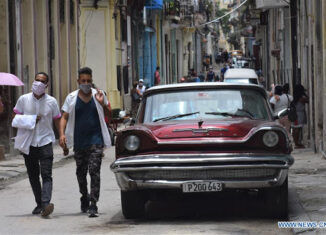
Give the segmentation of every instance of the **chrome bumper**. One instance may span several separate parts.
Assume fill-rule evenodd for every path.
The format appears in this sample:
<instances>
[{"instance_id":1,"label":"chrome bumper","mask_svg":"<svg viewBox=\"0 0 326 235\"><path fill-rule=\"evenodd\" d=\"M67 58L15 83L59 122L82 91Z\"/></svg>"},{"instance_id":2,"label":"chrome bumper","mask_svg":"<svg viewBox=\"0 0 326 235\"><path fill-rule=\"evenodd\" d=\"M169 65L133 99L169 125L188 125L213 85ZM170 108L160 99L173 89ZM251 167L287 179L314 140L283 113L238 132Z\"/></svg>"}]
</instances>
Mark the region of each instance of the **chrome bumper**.
<instances>
[{"instance_id":1,"label":"chrome bumper","mask_svg":"<svg viewBox=\"0 0 326 235\"><path fill-rule=\"evenodd\" d=\"M140 155L123 158L117 160L111 164L111 169L115 174L118 184L122 191L136 190L141 189L182 189L182 184L189 182L198 182L210 180L218 181L222 183L224 188L243 189L272 187L282 185L288 174L288 169L294 162L292 155L269 155L248 153L246 154L181 154ZM236 177L232 178L233 176L212 178L198 178L201 174L205 175L208 171L212 174L223 171L236 173L238 171L259 171L259 169L267 170L274 169L276 174L262 177L254 175L248 179ZM129 176L138 172L140 176L145 172L150 172L152 176L157 172L168 174L174 172L182 172L189 173L190 177L181 179L169 177L171 179L159 179L141 178L135 179ZM191 178L191 174L197 175L197 178Z\"/></svg>"}]
</instances>

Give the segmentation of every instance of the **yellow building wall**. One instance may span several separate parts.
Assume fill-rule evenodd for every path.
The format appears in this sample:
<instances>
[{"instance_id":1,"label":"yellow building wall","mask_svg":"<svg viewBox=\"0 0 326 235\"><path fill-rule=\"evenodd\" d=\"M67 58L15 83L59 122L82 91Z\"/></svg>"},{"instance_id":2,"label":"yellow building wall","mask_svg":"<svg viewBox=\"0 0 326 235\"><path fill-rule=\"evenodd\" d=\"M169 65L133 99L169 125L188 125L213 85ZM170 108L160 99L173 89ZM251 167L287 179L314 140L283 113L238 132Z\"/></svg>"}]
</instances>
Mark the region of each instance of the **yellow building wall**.
<instances>
[{"instance_id":1,"label":"yellow building wall","mask_svg":"<svg viewBox=\"0 0 326 235\"><path fill-rule=\"evenodd\" d=\"M22 61L23 79L28 85L25 90L25 93L28 93L31 87L31 85L34 79L35 71L35 61L36 55L35 55L34 32L34 23L33 19L34 9L34 4L33 6L34 1L23 0L21 3L21 21L22 25L21 29L22 39L23 44L22 47L23 56Z\"/></svg>"},{"instance_id":2,"label":"yellow building wall","mask_svg":"<svg viewBox=\"0 0 326 235\"><path fill-rule=\"evenodd\" d=\"M114 0L110 0L109 3L109 12L108 33L108 50L107 52L109 56L108 67L107 65L108 81L108 98L110 101L112 109L113 108L121 108L123 107L123 103L122 96L120 95L120 91L116 88L118 87L117 80L117 63L118 65L116 54L116 43L115 34L120 32L115 32L115 20L113 16L114 14ZM120 60L118 61L121 61L121 57Z\"/></svg>"},{"instance_id":3,"label":"yellow building wall","mask_svg":"<svg viewBox=\"0 0 326 235\"><path fill-rule=\"evenodd\" d=\"M102 89L106 92L112 108L122 108L122 100L120 93L117 89L117 68L116 70L117 62L116 48L115 33L115 26L113 17L114 7L114 2L110 1L108 5L102 5L97 9L90 7L81 7L80 24L80 67L88 66L93 69L93 81L98 88Z\"/></svg>"}]
</instances>

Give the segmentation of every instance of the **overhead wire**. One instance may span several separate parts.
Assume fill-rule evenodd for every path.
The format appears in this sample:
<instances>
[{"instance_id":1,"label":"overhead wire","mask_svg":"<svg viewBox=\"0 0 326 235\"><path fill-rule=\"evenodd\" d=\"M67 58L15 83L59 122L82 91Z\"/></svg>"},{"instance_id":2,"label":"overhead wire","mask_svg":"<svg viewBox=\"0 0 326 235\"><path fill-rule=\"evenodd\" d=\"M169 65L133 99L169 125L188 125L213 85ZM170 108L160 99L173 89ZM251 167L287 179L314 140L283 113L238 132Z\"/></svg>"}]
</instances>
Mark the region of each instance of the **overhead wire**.
<instances>
[{"instance_id":1,"label":"overhead wire","mask_svg":"<svg viewBox=\"0 0 326 235\"><path fill-rule=\"evenodd\" d=\"M209 22L207 22L198 26L199 27L207 25L213 23L220 21L221 19L229 15L244 5L248 0L246 0L240 4L229 12L224 15L213 20Z\"/></svg>"}]
</instances>

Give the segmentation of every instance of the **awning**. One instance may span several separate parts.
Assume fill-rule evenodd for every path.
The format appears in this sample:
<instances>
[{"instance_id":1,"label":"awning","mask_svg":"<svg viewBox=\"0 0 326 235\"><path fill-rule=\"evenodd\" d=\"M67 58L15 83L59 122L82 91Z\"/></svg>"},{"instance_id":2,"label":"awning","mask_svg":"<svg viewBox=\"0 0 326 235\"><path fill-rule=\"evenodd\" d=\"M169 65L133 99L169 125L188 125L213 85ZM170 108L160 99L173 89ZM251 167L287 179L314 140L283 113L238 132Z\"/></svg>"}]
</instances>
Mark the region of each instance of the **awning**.
<instances>
[{"instance_id":1,"label":"awning","mask_svg":"<svg viewBox=\"0 0 326 235\"><path fill-rule=\"evenodd\" d=\"M163 0L146 0L145 7L148 9L163 9Z\"/></svg>"}]
</instances>

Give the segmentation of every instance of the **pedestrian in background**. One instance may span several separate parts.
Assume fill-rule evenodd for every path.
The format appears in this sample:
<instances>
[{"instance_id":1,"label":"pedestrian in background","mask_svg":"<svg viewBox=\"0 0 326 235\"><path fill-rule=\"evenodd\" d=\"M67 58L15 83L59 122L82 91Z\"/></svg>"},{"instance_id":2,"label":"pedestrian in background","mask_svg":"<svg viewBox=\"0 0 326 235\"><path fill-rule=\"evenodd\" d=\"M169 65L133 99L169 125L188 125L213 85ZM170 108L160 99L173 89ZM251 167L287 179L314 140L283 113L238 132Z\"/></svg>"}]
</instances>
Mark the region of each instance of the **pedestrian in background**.
<instances>
[{"instance_id":1,"label":"pedestrian in background","mask_svg":"<svg viewBox=\"0 0 326 235\"><path fill-rule=\"evenodd\" d=\"M228 62L229 56L228 51L225 49L222 53L223 62L226 63Z\"/></svg>"},{"instance_id":2,"label":"pedestrian in background","mask_svg":"<svg viewBox=\"0 0 326 235\"><path fill-rule=\"evenodd\" d=\"M55 135L53 129L53 120L56 127L59 131L59 119L61 116L60 110L57 102L55 98L45 93L45 91L48 86L49 78L47 74L43 72L38 72L35 77L32 87L32 92L24 95L20 96L14 109L15 115L36 115L36 124L33 130L29 134L29 136L23 135L20 136L20 131L19 129L15 140L16 142L20 138L25 138L21 143L31 140L29 149L23 154L28 175L35 199L37 205L32 212L32 214L41 214L43 216L47 216L53 212L54 207L53 203L50 203L52 195L52 185L53 148L52 144L55 140ZM42 180L42 187L41 185L39 175L41 174Z\"/></svg>"},{"instance_id":3,"label":"pedestrian in background","mask_svg":"<svg viewBox=\"0 0 326 235\"><path fill-rule=\"evenodd\" d=\"M143 79L139 79L138 84L136 88L139 92L141 95L142 96L146 89L146 86L144 84L144 80Z\"/></svg>"},{"instance_id":4,"label":"pedestrian in background","mask_svg":"<svg viewBox=\"0 0 326 235\"><path fill-rule=\"evenodd\" d=\"M140 101L141 101L142 96L140 92L137 88L138 83L139 82L135 81L133 83L133 88L131 90L132 105L131 110L131 115L134 119L136 117Z\"/></svg>"},{"instance_id":5,"label":"pedestrian in background","mask_svg":"<svg viewBox=\"0 0 326 235\"><path fill-rule=\"evenodd\" d=\"M214 82L215 80L215 74L212 67L210 67L208 73L207 71L206 81L209 82Z\"/></svg>"},{"instance_id":6,"label":"pedestrian in background","mask_svg":"<svg viewBox=\"0 0 326 235\"><path fill-rule=\"evenodd\" d=\"M222 83L224 80L224 75L225 73L229 68L227 63L224 63L223 66L220 71L221 76L220 77Z\"/></svg>"},{"instance_id":7,"label":"pedestrian in background","mask_svg":"<svg viewBox=\"0 0 326 235\"><path fill-rule=\"evenodd\" d=\"M92 69L85 67L78 70L78 79L79 89L69 94L66 98L62 107L63 113L60 123L60 146L64 149L73 147L76 164L76 173L79 186L79 190L82 195L80 199L81 203L81 211L84 213L88 211L90 217L98 217L98 211L97 203L99 199L100 191L100 172L104 146L111 146L111 142L108 130L105 122L104 115L109 113L108 106L108 101L104 93L98 89L92 88ZM88 171L91 179L90 190L90 195L88 194L87 181L87 175Z\"/></svg>"},{"instance_id":8,"label":"pedestrian in background","mask_svg":"<svg viewBox=\"0 0 326 235\"><path fill-rule=\"evenodd\" d=\"M187 77L188 76L184 76L183 78L182 76L179 80L179 83L186 83L187 81L185 77Z\"/></svg>"},{"instance_id":9,"label":"pedestrian in background","mask_svg":"<svg viewBox=\"0 0 326 235\"><path fill-rule=\"evenodd\" d=\"M204 82L205 80L205 76L203 72L204 71L200 71L198 75L198 76L200 80L200 82Z\"/></svg>"},{"instance_id":10,"label":"pedestrian in background","mask_svg":"<svg viewBox=\"0 0 326 235\"><path fill-rule=\"evenodd\" d=\"M303 148L305 147L302 142L303 138L303 126L308 123L307 122L307 117L305 109L305 103L306 105L309 101L309 97L305 94L305 89L301 84L297 84L294 88L293 96L294 102L296 108L297 116L297 120L292 124L292 128L293 132L292 133L296 148Z\"/></svg>"},{"instance_id":11,"label":"pedestrian in background","mask_svg":"<svg viewBox=\"0 0 326 235\"><path fill-rule=\"evenodd\" d=\"M275 114L277 114L281 111L288 108L293 99L291 95L290 97L287 93L285 93L282 86L278 85L274 87L274 94L272 98L270 100L271 105ZM289 120L287 115L284 115L286 116L282 116L279 120L279 123L283 126L284 126L287 131L289 137L291 136L290 133L291 123Z\"/></svg>"},{"instance_id":12,"label":"pedestrian in background","mask_svg":"<svg viewBox=\"0 0 326 235\"><path fill-rule=\"evenodd\" d=\"M158 66L157 65L156 70L154 74L154 85L159 85L160 83L160 72L159 74L160 67Z\"/></svg>"}]
</instances>

